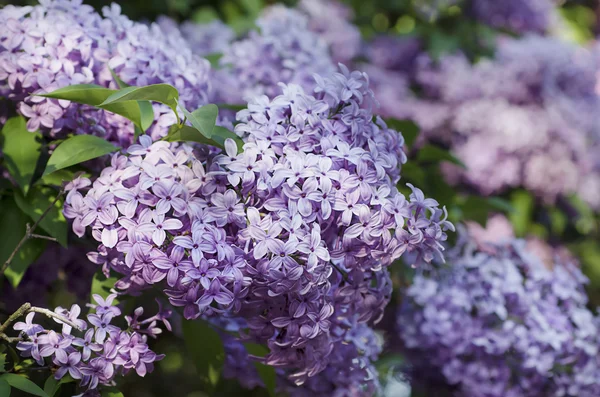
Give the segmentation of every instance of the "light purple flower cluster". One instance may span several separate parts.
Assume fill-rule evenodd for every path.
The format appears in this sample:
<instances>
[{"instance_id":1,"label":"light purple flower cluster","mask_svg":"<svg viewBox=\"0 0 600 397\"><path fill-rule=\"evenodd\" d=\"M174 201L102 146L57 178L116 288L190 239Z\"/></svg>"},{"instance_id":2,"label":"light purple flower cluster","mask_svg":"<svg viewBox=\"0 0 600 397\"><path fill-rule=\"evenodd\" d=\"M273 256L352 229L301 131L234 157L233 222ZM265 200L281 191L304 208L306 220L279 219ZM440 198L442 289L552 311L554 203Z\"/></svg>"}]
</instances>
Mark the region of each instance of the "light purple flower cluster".
<instances>
[{"instance_id":1,"label":"light purple flower cluster","mask_svg":"<svg viewBox=\"0 0 600 397\"><path fill-rule=\"evenodd\" d=\"M23 357L31 357L39 366L47 363L56 368L55 377L58 381L68 374L80 384L84 389L91 390L110 385L117 376L124 375L133 370L141 377L153 370L153 363L163 358L148 348L146 334L155 335L161 331L157 326L157 321L163 321L167 327L171 327L163 313L139 322L137 318L143 311L140 307L136 310L136 322L128 317L129 329L124 331L112 322L121 315L121 310L112 304L117 295L110 295L105 299L98 295L94 295L95 304L91 306L95 312L87 315L87 321L79 318L82 309L77 305L73 305L69 310L59 307L54 312L67 319L79 328L78 330L56 318L53 320L62 325L62 330L57 332L34 322L35 311L27 314L25 321L16 323L13 329L20 331L23 340L17 343L17 348ZM78 336L73 333L78 331L82 334Z\"/></svg>"},{"instance_id":2,"label":"light purple flower cluster","mask_svg":"<svg viewBox=\"0 0 600 397\"><path fill-rule=\"evenodd\" d=\"M457 387L461 396L477 397L510 396L520 397L555 396L592 397L600 394L600 321L586 308L587 298L584 289L587 279L573 263L561 262L556 258L549 265L527 250L524 241L513 240L502 244L476 244L471 240L447 257L452 266L447 272L430 277L419 275L407 291L397 324L408 353L415 361L414 375L419 378L419 373L438 374Z\"/></svg>"},{"instance_id":3,"label":"light purple flower cluster","mask_svg":"<svg viewBox=\"0 0 600 397\"><path fill-rule=\"evenodd\" d=\"M483 194L495 194L514 187L524 187L550 203L560 195L576 193L593 207L600 208L600 197L597 193L600 189L600 97L596 89L598 63L592 51L550 38L530 36L518 40L505 38L499 41L495 60L483 60L473 66L462 54L443 57L438 64L421 57L415 81L421 85L422 98L407 97L404 101L398 97L395 117L414 119L427 139L440 141L449 146L456 156L466 164L466 170L448 166L447 175L451 182L464 182L475 187Z\"/></svg>"},{"instance_id":4,"label":"light purple flower cluster","mask_svg":"<svg viewBox=\"0 0 600 397\"><path fill-rule=\"evenodd\" d=\"M310 92L315 86L313 74L327 75L335 71L335 65L329 54L327 44L318 34L310 31L308 26L309 20L302 12L279 5L266 8L256 22L259 29L251 32L243 39L235 41L223 51L223 56L220 60L223 69L216 72L215 88L218 102L231 103L245 103L249 98L259 95L277 96L280 91L278 83L297 84Z\"/></svg>"},{"instance_id":5,"label":"light purple flower cluster","mask_svg":"<svg viewBox=\"0 0 600 397\"><path fill-rule=\"evenodd\" d=\"M298 5L298 9L304 12L308 17L309 21L308 28L323 38L328 45L334 61L347 64L353 60L359 53L361 48L361 35L359 29L349 21L354 17L351 8L335 0L301 0Z\"/></svg>"},{"instance_id":6,"label":"light purple flower cluster","mask_svg":"<svg viewBox=\"0 0 600 397\"><path fill-rule=\"evenodd\" d=\"M469 6L468 12L481 22L496 28L507 29L517 33L525 33L529 32L542 33L546 33L555 24L558 19L558 15L556 11L557 2L550 0L505 0L501 1L491 0L472 0Z\"/></svg>"},{"instance_id":7,"label":"light purple flower cluster","mask_svg":"<svg viewBox=\"0 0 600 397\"><path fill-rule=\"evenodd\" d=\"M0 24L5 27L0 34L0 95L16 103L19 112L28 119L27 127L30 131L41 130L53 136L64 135L70 132L99 135L124 145L130 144L133 137L133 125L121 116L82 105L72 104L68 101L59 101L31 95L52 91L71 84L96 84L108 87L117 88L108 68L113 69L122 80L131 85L145 85L157 83L169 83L179 90L181 102L193 109L206 102L208 91L208 75L210 67L208 61L193 54L181 36L164 34L156 23L150 26L133 22L121 15L119 5L103 8L103 17L96 13L91 6L81 4L81 0L46 0L36 7L18 7L8 6L0 10ZM167 107L155 105L155 123L151 130L154 136L164 135L167 129L163 126L173 124L174 116Z\"/></svg>"},{"instance_id":8,"label":"light purple flower cluster","mask_svg":"<svg viewBox=\"0 0 600 397\"><path fill-rule=\"evenodd\" d=\"M182 35L187 42L192 52L197 55L203 56L223 53L233 41L236 36L233 29L221 21L217 20L202 24L186 21L179 25L173 20L164 16L160 16L157 21L163 32L170 34Z\"/></svg>"},{"instance_id":9,"label":"light purple flower cluster","mask_svg":"<svg viewBox=\"0 0 600 397\"><path fill-rule=\"evenodd\" d=\"M271 100L265 96L256 97L239 115L236 130L245 140L244 150L239 155L233 141L227 140L225 153L204 158L196 157L187 146L176 147L144 137L128 149L128 156L117 154L85 195L73 189L66 198L65 216L73 220L73 229L80 237L90 225L93 237L102 244L89 258L124 275L115 287L133 292L157 283L166 284L165 293L173 305L182 307L185 319L217 314L237 316L246 322L245 336L271 348L263 362L284 369L297 384L327 368L335 341L343 338L342 331L334 337L332 330L352 329L352 323L376 323L392 293L386 266L404 254L408 263L415 265L439 257L450 224L434 199L426 199L417 187L407 199L396 190L400 163L405 161L402 136L379 120L374 124L371 106L374 100L365 74L343 70L328 77L316 76L316 96L307 95L298 85L282 85L283 94ZM87 189L82 179L72 186Z\"/></svg>"}]
</instances>

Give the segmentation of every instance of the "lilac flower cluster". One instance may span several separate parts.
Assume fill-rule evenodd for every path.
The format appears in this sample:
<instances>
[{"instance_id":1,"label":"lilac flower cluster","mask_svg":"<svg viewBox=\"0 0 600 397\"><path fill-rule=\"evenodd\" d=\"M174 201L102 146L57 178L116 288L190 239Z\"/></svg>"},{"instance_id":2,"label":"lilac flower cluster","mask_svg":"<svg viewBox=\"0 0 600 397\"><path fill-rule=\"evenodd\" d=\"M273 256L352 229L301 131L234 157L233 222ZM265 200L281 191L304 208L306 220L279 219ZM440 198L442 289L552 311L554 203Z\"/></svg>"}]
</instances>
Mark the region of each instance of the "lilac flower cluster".
<instances>
[{"instance_id":1,"label":"lilac flower cluster","mask_svg":"<svg viewBox=\"0 0 600 397\"><path fill-rule=\"evenodd\" d=\"M335 65L329 54L327 44L318 34L310 31L308 18L299 11L277 5L266 8L256 22L259 29L249 33L247 37L235 41L224 50L220 62L223 69L217 72L215 85L217 101L227 103L244 103L253 96L260 95L276 96L280 92L279 83L298 84L308 91L312 91L315 86L313 74L327 75L335 71Z\"/></svg>"},{"instance_id":2,"label":"lilac flower cluster","mask_svg":"<svg viewBox=\"0 0 600 397\"><path fill-rule=\"evenodd\" d=\"M328 45L334 61L346 64L350 62L359 54L361 47L361 36L360 32L356 26L350 22L353 16L351 8L335 0L301 0L298 5L298 9L303 12L308 16L309 21L308 28L323 38Z\"/></svg>"},{"instance_id":3,"label":"lilac flower cluster","mask_svg":"<svg viewBox=\"0 0 600 397\"><path fill-rule=\"evenodd\" d=\"M529 36L518 40L505 38L500 40L495 60L483 60L473 66L463 55L444 56L438 64L426 58L420 58L415 80L422 88L422 98L398 95L395 107L389 106L395 117L414 119L427 139L436 140L448 145L457 157L467 165L467 171L450 166L446 169L449 180L454 183L467 183L487 195L501 192L514 187L524 187L550 203L561 195L576 193L593 207L600 208L600 199L597 193L600 189L600 134L600 98L596 90L598 63L593 51L549 38Z\"/></svg>"},{"instance_id":4,"label":"lilac flower cluster","mask_svg":"<svg viewBox=\"0 0 600 397\"><path fill-rule=\"evenodd\" d=\"M141 322L137 321L137 317L144 311L138 308L134 319L128 317L129 329L123 330L111 323L121 315L121 310L112 304L117 295L109 295L106 299L94 294L95 305L91 305L95 312L87 315L87 321L79 318L82 309L77 305L73 305L69 310L60 307L56 308L55 313L69 320L72 325L66 323L55 317L54 320L63 326L61 332L48 329L34 322L35 312L27 314L25 321L16 323L14 327L22 336L16 347L23 357L31 357L39 365L45 365L48 359L51 366L56 367L55 377L58 381L68 374L89 392L95 390L103 385L109 386L117 376L124 375L133 370L141 377L153 370L153 363L164 358L148 348L146 334L155 335L161 331L157 326L157 321L162 321L169 327L168 322L163 314L159 314ZM83 335L78 336L73 334L74 330L74 324Z\"/></svg>"},{"instance_id":5,"label":"lilac flower cluster","mask_svg":"<svg viewBox=\"0 0 600 397\"><path fill-rule=\"evenodd\" d=\"M245 139L244 150L239 155L233 141L227 140L225 152L218 155L196 155L186 146L178 147L142 137L140 143L129 147L127 155L117 154L88 191L89 180L75 181L66 199L65 216L73 221L73 229L80 237L90 225L93 237L102 244L90 259L123 275L115 287L133 292L161 282L172 305L182 307L185 319L216 315L238 316L245 321L245 336L271 348L263 362L283 369L298 384L324 370L330 362L334 345L355 322L369 324L378 321L391 294L391 284L386 267L402 255L414 266L440 257L446 229L453 229L435 200L426 198L416 186L408 199L398 192L399 166L405 159L401 134L387 128L381 120L374 122L371 107L374 101L366 75L343 68L341 72L327 77L316 76L315 96L308 95L298 85L282 85L283 94L271 100L265 96L256 97L238 115L237 133Z\"/></svg>"},{"instance_id":6,"label":"lilac flower cluster","mask_svg":"<svg viewBox=\"0 0 600 397\"><path fill-rule=\"evenodd\" d=\"M0 95L16 103L18 111L28 119L27 127L31 131L40 130L54 136L61 136L70 132L99 135L123 145L131 144L133 136L133 125L120 116L87 106L72 104L68 101L59 101L31 95L52 91L71 84L95 84L116 89L109 68L113 69L122 80L131 85L145 85L157 83L169 83L179 90L181 101L192 110L206 102L208 91L208 75L210 67L208 61L193 54L181 36L164 34L156 23L150 26L133 22L121 15L119 5L103 8L103 17L96 13L91 6L83 5L80 0L47 0L34 7L18 7L8 6L0 10L0 24L6 27L0 34ZM163 126L173 124L174 116L166 107L155 105L155 123L150 132L159 137L167 132Z\"/></svg>"},{"instance_id":7,"label":"lilac flower cluster","mask_svg":"<svg viewBox=\"0 0 600 397\"><path fill-rule=\"evenodd\" d=\"M600 358L598 351L600 340L600 321L586 307L587 299L584 289L587 279L573 263L562 262L555 257L552 263L545 263L526 248L524 241L513 240L502 244L477 244L470 240L447 257L453 268L434 277L417 276L407 292L398 319L399 331L410 356L416 360L415 374L418 379L419 373L437 373L459 389L459 395L488 397L497 396L566 396L591 397L600 394Z\"/></svg>"},{"instance_id":8,"label":"lilac flower cluster","mask_svg":"<svg viewBox=\"0 0 600 397\"><path fill-rule=\"evenodd\" d=\"M170 34L181 35L187 42L192 52L197 55L203 56L224 53L236 36L232 28L221 21L217 20L208 23L202 24L186 21L179 25L173 20L164 16L158 18L157 22L165 34Z\"/></svg>"},{"instance_id":9,"label":"lilac flower cluster","mask_svg":"<svg viewBox=\"0 0 600 397\"><path fill-rule=\"evenodd\" d=\"M556 10L557 5L555 1L551 0L505 0L501 1L489 0L472 0L469 6L468 12L474 17L481 22L496 28L505 29L518 33L525 33L530 32L541 33L545 33L552 28L557 21L558 17Z\"/></svg>"}]
</instances>

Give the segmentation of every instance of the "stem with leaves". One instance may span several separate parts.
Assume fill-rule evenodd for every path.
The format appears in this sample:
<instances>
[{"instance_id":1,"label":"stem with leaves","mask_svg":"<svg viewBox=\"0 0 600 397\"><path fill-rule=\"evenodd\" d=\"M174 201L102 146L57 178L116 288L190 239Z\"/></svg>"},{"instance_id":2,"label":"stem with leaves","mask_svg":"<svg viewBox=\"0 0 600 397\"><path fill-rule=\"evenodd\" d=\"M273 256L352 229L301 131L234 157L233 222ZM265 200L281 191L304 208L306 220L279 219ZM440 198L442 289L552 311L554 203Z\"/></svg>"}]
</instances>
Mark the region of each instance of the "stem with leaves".
<instances>
[{"instance_id":1,"label":"stem with leaves","mask_svg":"<svg viewBox=\"0 0 600 397\"><path fill-rule=\"evenodd\" d=\"M19 242L6 261L0 269L0 276L4 273L11 263L14 258L25 242L32 238L44 239L56 242L57 240L52 237L36 234L34 232L41 222L47 215L56 204L64 193L64 189L61 188L59 192L56 197L32 226L28 224L26 226L26 232L22 239Z\"/></svg>"}]
</instances>

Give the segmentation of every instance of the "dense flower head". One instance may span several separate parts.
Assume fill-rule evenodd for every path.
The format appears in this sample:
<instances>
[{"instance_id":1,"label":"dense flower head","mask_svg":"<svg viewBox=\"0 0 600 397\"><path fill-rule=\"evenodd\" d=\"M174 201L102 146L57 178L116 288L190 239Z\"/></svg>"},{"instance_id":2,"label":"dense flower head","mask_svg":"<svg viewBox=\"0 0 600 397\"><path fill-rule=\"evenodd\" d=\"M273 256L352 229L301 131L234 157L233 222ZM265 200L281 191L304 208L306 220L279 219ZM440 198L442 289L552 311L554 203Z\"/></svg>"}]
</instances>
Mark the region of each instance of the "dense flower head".
<instances>
[{"instance_id":1,"label":"dense flower head","mask_svg":"<svg viewBox=\"0 0 600 397\"><path fill-rule=\"evenodd\" d=\"M275 5L265 9L256 22L259 30L253 30L245 37L232 43L224 50L220 63L223 69L217 72L215 86L218 99L226 103L244 103L251 97L264 94L274 98L279 92L278 82L298 84L309 92L316 86L312 74L328 75L336 69L328 50L327 44L319 35L308 29L309 20L302 12L279 5Z\"/></svg>"},{"instance_id":2,"label":"dense flower head","mask_svg":"<svg viewBox=\"0 0 600 397\"><path fill-rule=\"evenodd\" d=\"M500 39L495 59L484 59L473 66L465 56L458 54L445 56L437 63L425 57L420 58L415 80L421 87L421 97L417 98L409 93L408 98L394 97L392 91L387 97L398 105L387 107L399 118L412 118L419 124L425 138L438 141L448 145L467 167L466 171L450 166L446 171L450 182L464 182L475 187L483 194L501 193L509 188L525 187L547 202L553 202L558 196L576 193L592 206L599 209L600 165L598 161L600 150L600 98L596 89L598 62L593 51L550 38L528 36L521 39Z\"/></svg>"},{"instance_id":3,"label":"dense flower head","mask_svg":"<svg viewBox=\"0 0 600 397\"><path fill-rule=\"evenodd\" d=\"M130 144L133 138L133 125L123 117L87 106L35 96L33 94L50 92L65 86L75 84L96 84L117 89L110 72L110 68L128 85L145 85L159 83L169 83L179 90L181 102L191 110L206 102L208 91L208 74L210 67L208 61L193 54L180 35L164 34L157 24L147 25L133 22L121 14L118 4L103 8L103 16L96 13L91 6L82 4L80 0L46 0L34 7L6 7L0 10L0 23L6 27L0 34L0 95L16 103L17 111L28 119L27 128L31 131L40 130L54 136L74 132L80 134L95 134L125 145ZM150 131L158 137L166 133L165 124L173 124L174 116L165 106L155 105L155 122Z\"/></svg>"},{"instance_id":4,"label":"dense flower head","mask_svg":"<svg viewBox=\"0 0 600 397\"><path fill-rule=\"evenodd\" d=\"M415 359L415 376L423 372L440 374L449 384L457 386L460 395L489 397L496 396L568 396L591 397L600 394L600 361L598 354L600 338L600 321L586 308L587 300L583 285L588 281L573 262L562 262L557 256L549 263L542 261L523 241L513 240L498 244L478 243L468 240L447 257L451 267L447 272L430 276L418 275L407 292L398 317L398 329L410 356Z\"/></svg>"},{"instance_id":5,"label":"dense flower head","mask_svg":"<svg viewBox=\"0 0 600 397\"><path fill-rule=\"evenodd\" d=\"M414 266L440 257L446 229L453 229L435 200L428 198L415 186L407 199L396 188L400 165L405 159L401 134L387 128L381 120L374 122L371 107L374 101L366 75L341 67L341 72L325 77L316 75L315 96L306 94L299 85L281 85L282 94L272 99L262 95L255 98L238 115L236 131L245 141L241 154L232 140L226 141L224 152L215 156L210 152L194 153L189 147L151 141L146 135L128 149L128 155L117 154L87 192L72 190L66 198L65 216L73 220L73 230L82 237L88 225L100 246L90 259L123 275L116 288L133 292L161 282L172 305L180 307L187 319L214 315L236 317L245 321L244 337L268 345L270 352L262 361L282 369L298 385L327 368L335 343L356 323L371 324L379 320L391 294L391 282L386 267L402 255Z\"/></svg>"},{"instance_id":6,"label":"dense flower head","mask_svg":"<svg viewBox=\"0 0 600 397\"><path fill-rule=\"evenodd\" d=\"M351 8L335 0L301 0L298 5L298 9L304 12L308 16L309 22L308 26L311 31L316 33L325 40L329 47L334 61L344 63L349 63L353 58L359 54L361 45L361 35L358 27L350 22L353 16Z\"/></svg>"},{"instance_id":7,"label":"dense flower head","mask_svg":"<svg viewBox=\"0 0 600 397\"><path fill-rule=\"evenodd\" d=\"M558 17L556 10L556 2L553 0L505 0L501 1L491 0L473 0L470 5L469 12L478 20L493 27L503 29L507 29L517 33L535 32L536 33L544 33L551 29Z\"/></svg>"},{"instance_id":8,"label":"dense flower head","mask_svg":"<svg viewBox=\"0 0 600 397\"><path fill-rule=\"evenodd\" d=\"M202 56L217 54L223 53L235 38L236 34L232 28L219 20L215 20L208 23L196 23L189 21L185 21L179 25L173 20L164 16L160 16L157 21L163 31L167 34L171 34L182 35L193 53Z\"/></svg>"},{"instance_id":9,"label":"dense flower head","mask_svg":"<svg viewBox=\"0 0 600 397\"><path fill-rule=\"evenodd\" d=\"M58 381L68 374L79 383L80 387L91 395L96 395L99 387L112 385L115 378L133 371L142 376L153 371L154 362L164 358L150 350L147 344L147 335L155 335L161 331L157 326L157 321L163 321L169 326L164 313L160 313L143 321L132 322L128 317L129 329L125 331L113 323L121 314L121 310L113 304L117 295L109 295L105 299L98 295L94 295L95 304L91 305L93 313L86 315L87 320L79 319L81 308L75 304L68 310L61 307L55 309L56 314L65 318L78 327L78 330L55 316L54 321L63 326L60 331L45 328L41 325L34 322L36 313L31 311L26 317L24 322L17 322L13 328L21 333L21 341L15 346L23 357L30 357L39 365L47 364L56 369L54 376ZM136 319L143 313L143 309L139 307L136 311Z\"/></svg>"}]
</instances>

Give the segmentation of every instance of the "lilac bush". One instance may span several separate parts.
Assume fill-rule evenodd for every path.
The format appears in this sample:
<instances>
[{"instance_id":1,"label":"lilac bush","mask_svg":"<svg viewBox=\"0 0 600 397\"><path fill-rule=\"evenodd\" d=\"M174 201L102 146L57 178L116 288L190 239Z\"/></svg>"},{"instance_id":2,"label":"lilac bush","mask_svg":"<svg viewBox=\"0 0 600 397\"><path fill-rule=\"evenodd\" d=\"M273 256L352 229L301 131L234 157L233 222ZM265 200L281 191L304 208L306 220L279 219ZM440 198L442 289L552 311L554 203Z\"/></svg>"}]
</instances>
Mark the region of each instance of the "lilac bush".
<instances>
[{"instance_id":1,"label":"lilac bush","mask_svg":"<svg viewBox=\"0 0 600 397\"><path fill-rule=\"evenodd\" d=\"M418 275L406 293L398 318L398 329L410 356L414 361L416 378L421 373L438 374L448 383L457 387L460 395L469 396L546 396L596 396L600 392L599 319L586 308L587 298L584 289L587 279L573 262L563 262L558 256L546 263L525 246L525 242L513 239L504 243L477 243L473 240L464 241L447 256L452 267L440 274L431 276Z\"/></svg>"},{"instance_id":2,"label":"lilac bush","mask_svg":"<svg viewBox=\"0 0 600 397\"><path fill-rule=\"evenodd\" d=\"M31 131L39 130L53 137L64 137L67 133L94 134L123 145L129 145L133 139L133 125L123 117L84 105L72 104L68 101L49 99L32 95L39 93L47 93L71 84L94 84L117 89L110 72L110 68L128 85L145 85L159 83L169 83L179 90L181 103L192 109L206 103L209 89L208 80L210 66L207 60L192 54L183 37L172 34L166 35L157 24L149 25L133 22L121 14L118 4L103 8L103 17L96 13L92 7L75 0L47 0L36 6L19 7L9 6L0 9L0 23L7 28L0 33L0 95L15 103L19 113L28 119L27 128ZM165 136L167 127L176 120L169 109L161 105L154 105L155 121L149 132L155 137Z\"/></svg>"},{"instance_id":3,"label":"lilac bush","mask_svg":"<svg viewBox=\"0 0 600 397\"><path fill-rule=\"evenodd\" d=\"M315 96L306 94L299 85L282 85L283 94L271 99L258 95L239 113L236 131L244 140L244 150L239 155L232 139L225 142L226 151L217 155L161 141L153 143L148 136L128 148L128 155L116 154L89 189L71 190L66 201L64 215L73 221L73 231L82 237L88 225L99 244L98 251L89 255L94 262L123 275L115 287L131 294L160 282L172 305L181 308L186 319L218 315L240 318L245 324L244 337L269 346L270 352L262 361L283 370L297 385L322 372L335 357L334 348L356 324L371 324L378 321L391 295L391 284L386 267L402 255L414 266L440 258L446 229L453 229L435 200L427 198L415 186L408 200L396 190L401 163L405 161L401 134L387 128L381 120L374 122L371 107L375 102L366 75L342 67L341 72L326 77L316 76Z\"/></svg>"},{"instance_id":4,"label":"lilac bush","mask_svg":"<svg viewBox=\"0 0 600 397\"><path fill-rule=\"evenodd\" d=\"M556 10L556 2L552 0L505 0L500 2L493 0L473 0L470 5L469 11L475 18L481 22L496 28L505 29L518 33L525 33L529 32L544 33L548 31L557 23L558 17Z\"/></svg>"},{"instance_id":5,"label":"lilac bush","mask_svg":"<svg viewBox=\"0 0 600 397\"><path fill-rule=\"evenodd\" d=\"M23 357L30 357L40 366L48 364L56 369L54 377L59 380L68 375L78 382L85 395L95 396L99 387L112 385L115 377L134 371L141 377L153 371L154 363L164 357L153 352L147 345L147 335L153 336L162 331L156 325L160 321L170 328L164 312L140 322L138 318L143 312L143 308L138 308L134 317L127 317L128 328L124 330L112 323L121 315L121 310L113 305L116 295L110 295L105 299L98 295L94 295L95 304L91 306L94 312L87 315L87 321L79 318L82 309L77 305L73 305L69 310L59 307L54 310L57 315L70 320L70 324L62 321L60 317L54 317L54 321L63 326L59 332L34 323L36 312L31 310L23 322L17 322L14 326L14 330L19 331L20 335L16 348Z\"/></svg>"},{"instance_id":6,"label":"lilac bush","mask_svg":"<svg viewBox=\"0 0 600 397\"><path fill-rule=\"evenodd\" d=\"M456 156L467 166L466 170L450 166L445 169L449 182L470 185L484 195L497 194L516 187L524 187L546 202L554 202L557 197L575 193L596 209L600 206L597 192L600 188L599 138L600 98L596 91L598 62L592 50L538 36L528 36L521 39L502 38L499 42L495 59L484 59L473 66L465 56L458 54L445 56L437 63L426 57L420 56L414 80L407 74L397 77L405 81L405 87L417 82L420 86L421 94L418 98L407 89L394 91L385 88L385 84L394 73L386 71L375 85L385 96L387 113L398 118L411 118L420 126L423 138L447 144Z\"/></svg>"}]
</instances>

